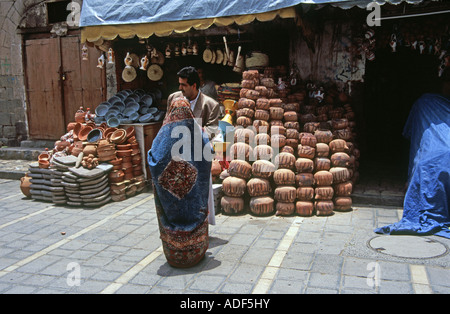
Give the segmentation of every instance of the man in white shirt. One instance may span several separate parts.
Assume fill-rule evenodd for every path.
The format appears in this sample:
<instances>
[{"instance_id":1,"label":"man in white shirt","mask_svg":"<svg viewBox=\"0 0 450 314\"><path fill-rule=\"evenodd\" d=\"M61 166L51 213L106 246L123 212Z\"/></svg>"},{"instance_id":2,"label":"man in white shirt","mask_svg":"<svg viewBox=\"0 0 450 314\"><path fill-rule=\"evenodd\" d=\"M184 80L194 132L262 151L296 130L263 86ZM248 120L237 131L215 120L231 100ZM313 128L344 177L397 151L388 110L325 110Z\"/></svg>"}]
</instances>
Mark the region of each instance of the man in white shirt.
<instances>
[{"instance_id":1,"label":"man in white shirt","mask_svg":"<svg viewBox=\"0 0 450 314\"><path fill-rule=\"evenodd\" d=\"M170 111L170 107L173 99L184 96L190 102L192 111L195 118L200 120L201 124L208 136L210 140L220 133L220 130L218 126L220 114L220 108L219 103L209 96L201 92L199 88L200 84L199 76L197 70L193 67L186 67L177 72L179 83L179 91L169 95L167 100L168 112Z\"/></svg>"}]
</instances>

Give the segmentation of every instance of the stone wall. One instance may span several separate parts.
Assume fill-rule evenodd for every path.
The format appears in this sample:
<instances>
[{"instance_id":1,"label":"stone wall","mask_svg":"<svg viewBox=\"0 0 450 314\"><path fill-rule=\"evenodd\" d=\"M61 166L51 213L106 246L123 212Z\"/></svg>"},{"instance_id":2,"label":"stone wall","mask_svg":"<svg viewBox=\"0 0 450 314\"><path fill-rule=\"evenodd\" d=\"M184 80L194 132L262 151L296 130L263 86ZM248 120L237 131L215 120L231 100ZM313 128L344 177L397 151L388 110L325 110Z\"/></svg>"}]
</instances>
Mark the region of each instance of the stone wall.
<instances>
[{"instance_id":1,"label":"stone wall","mask_svg":"<svg viewBox=\"0 0 450 314\"><path fill-rule=\"evenodd\" d=\"M16 31L24 11L24 1L7 1L1 0L0 3L0 145L17 146L21 141L27 139L27 125L25 95L24 78L24 74L22 58L22 36Z\"/></svg>"}]
</instances>

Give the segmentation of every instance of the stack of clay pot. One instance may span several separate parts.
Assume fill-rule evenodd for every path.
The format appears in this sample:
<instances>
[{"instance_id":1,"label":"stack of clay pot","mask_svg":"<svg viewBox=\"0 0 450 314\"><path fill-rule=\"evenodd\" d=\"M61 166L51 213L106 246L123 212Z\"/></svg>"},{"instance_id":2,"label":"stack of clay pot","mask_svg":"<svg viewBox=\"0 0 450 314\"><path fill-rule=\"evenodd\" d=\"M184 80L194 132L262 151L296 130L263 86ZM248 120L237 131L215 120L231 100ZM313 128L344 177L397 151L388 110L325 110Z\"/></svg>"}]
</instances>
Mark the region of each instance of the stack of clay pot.
<instances>
[{"instance_id":1,"label":"stack of clay pot","mask_svg":"<svg viewBox=\"0 0 450 314\"><path fill-rule=\"evenodd\" d=\"M145 180L142 169L142 159L139 145L136 140L134 127L132 126L126 129L117 129L110 135L109 139L114 146L115 144L115 158L110 160L109 162L113 167L109 175L110 186L111 190L111 196L113 201L121 201L133 196L145 188Z\"/></svg>"},{"instance_id":2,"label":"stack of clay pot","mask_svg":"<svg viewBox=\"0 0 450 314\"><path fill-rule=\"evenodd\" d=\"M222 189L223 195L221 199L221 208L224 213L229 215L242 214L245 209L245 196L247 189L247 182L250 178L252 169L250 163L244 159L234 159L229 162L228 175L222 182Z\"/></svg>"}]
</instances>

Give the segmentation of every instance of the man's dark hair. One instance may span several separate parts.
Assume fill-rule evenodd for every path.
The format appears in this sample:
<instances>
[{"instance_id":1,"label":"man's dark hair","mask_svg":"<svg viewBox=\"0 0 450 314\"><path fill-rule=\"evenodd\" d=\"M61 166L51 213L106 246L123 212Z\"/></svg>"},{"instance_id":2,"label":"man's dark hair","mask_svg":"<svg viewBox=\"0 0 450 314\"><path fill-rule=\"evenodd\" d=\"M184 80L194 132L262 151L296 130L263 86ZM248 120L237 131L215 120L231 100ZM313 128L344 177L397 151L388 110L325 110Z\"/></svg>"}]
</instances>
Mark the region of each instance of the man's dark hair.
<instances>
[{"instance_id":1,"label":"man's dark hair","mask_svg":"<svg viewBox=\"0 0 450 314\"><path fill-rule=\"evenodd\" d=\"M200 85L200 79L197 71L194 67L190 66L189 66L181 69L177 74L179 77L183 78L187 78L187 83L190 85L196 84L197 89L199 89Z\"/></svg>"}]
</instances>

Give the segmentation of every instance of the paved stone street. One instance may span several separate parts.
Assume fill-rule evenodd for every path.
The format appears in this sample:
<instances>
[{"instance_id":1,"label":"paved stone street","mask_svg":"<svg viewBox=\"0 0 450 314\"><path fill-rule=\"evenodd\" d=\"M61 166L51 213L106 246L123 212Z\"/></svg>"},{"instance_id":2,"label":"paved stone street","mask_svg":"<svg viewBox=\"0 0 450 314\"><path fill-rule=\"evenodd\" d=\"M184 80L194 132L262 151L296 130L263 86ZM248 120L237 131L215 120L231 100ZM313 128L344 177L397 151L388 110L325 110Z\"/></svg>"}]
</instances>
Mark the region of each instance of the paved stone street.
<instances>
[{"instance_id":1,"label":"paved stone street","mask_svg":"<svg viewBox=\"0 0 450 314\"><path fill-rule=\"evenodd\" d=\"M373 228L398 221L402 212L401 208L385 207L355 206L352 212L338 213L328 217L256 217L248 214L239 216L216 215L216 225L210 227L210 246L204 259L193 268L179 269L169 266L162 251L152 192L148 191L121 202L112 202L100 208L90 209L60 206L28 199L21 193L18 180L0 179L0 294L88 293L185 294L295 294L328 293L333 294L450 293L450 257L448 253L449 240L438 237L413 237L427 240L423 249L413 258L383 253L383 248L374 249L369 246L373 238L384 237L383 241L396 241L402 236L387 236L375 234ZM445 249L436 257L420 258L427 255L427 242ZM430 246L430 254L434 254L435 247Z\"/></svg>"}]
</instances>

